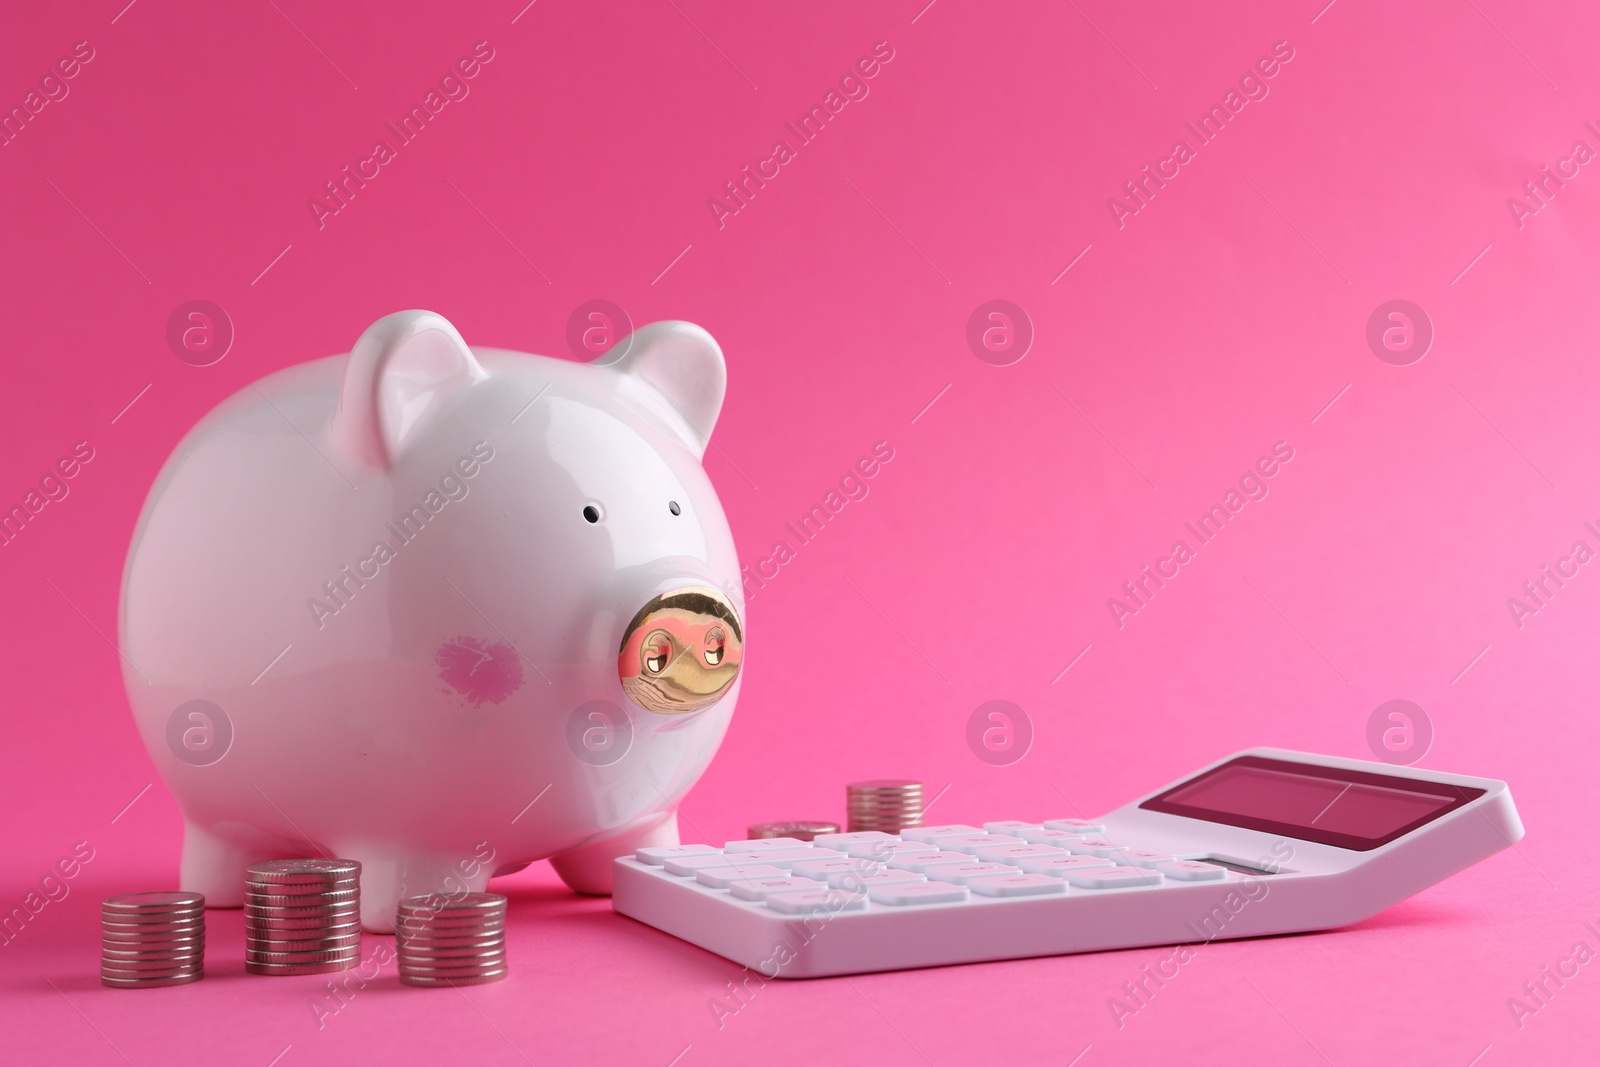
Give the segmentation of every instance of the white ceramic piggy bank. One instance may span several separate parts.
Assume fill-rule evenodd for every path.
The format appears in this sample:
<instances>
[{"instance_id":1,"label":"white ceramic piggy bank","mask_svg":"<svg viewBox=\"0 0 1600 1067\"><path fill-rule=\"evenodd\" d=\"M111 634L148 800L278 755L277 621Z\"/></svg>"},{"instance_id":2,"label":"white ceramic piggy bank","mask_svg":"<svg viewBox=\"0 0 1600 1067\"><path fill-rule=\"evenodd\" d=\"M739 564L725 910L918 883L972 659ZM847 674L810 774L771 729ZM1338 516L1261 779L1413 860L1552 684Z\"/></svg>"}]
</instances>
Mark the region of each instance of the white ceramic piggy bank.
<instances>
[{"instance_id":1,"label":"white ceramic piggy bank","mask_svg":"<svg viewBox=\"0 0 1600 1067\"><path fill-rule=\"evenodd\" d=\"M222 403L186 436L159 475L140 518L126 562L120 616L125 682L142 737L186 817L180 887L205 893L209 905L241 906L245 865L265 859L329 855L362 862L362 926L392 931L399 899L413 894L483 889L490 877L549 856L566 884L583 893L609 893L612 859L641 845L677 842L676 803L708 765L733 714L744 642L738 561L727 522L700 461L725 393L725 362L715 340L695 325L667 321L642 328L591 364L467 346L449 321L414 310L378 320L349 353L273 373Z\"/></svg>"}]
</instances>

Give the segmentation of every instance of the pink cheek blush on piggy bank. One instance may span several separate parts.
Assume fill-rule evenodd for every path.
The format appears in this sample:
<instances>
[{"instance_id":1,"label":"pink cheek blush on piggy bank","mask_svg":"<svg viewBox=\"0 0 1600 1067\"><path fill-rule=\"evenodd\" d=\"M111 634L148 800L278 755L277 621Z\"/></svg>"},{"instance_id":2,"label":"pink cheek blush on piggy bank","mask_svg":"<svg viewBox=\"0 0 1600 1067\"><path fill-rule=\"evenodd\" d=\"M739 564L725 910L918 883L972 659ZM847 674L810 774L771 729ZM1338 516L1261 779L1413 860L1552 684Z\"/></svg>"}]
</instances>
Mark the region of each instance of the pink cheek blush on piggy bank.
<instances>
[{"instance_id":1,"label":"pink cheek blush on piggy bank","mask_svg":"<svg viewBox=\"0 0 1600 1067\"><path fill-rule=\"evenodd\" d=\"M675 805L709 764L734 712L744 643L739 569L731 532L701 460L722 403L727 372L719 346L703 329L680 321L650 324L589 364L468 346L446 319L413 310L379 319L347 354L275 372L223 402L185 437L158 476L137 525L125 569L119 620L126 686L141 735L186 819L179 883L216 906L242 906L246 865L263 860L328 855L360 861L362 926L390 932L403 896L483 890L490 878L547 857L574 891L609 894L613 858L645 845L677 844Z\"/></svg>"}]
</instances>

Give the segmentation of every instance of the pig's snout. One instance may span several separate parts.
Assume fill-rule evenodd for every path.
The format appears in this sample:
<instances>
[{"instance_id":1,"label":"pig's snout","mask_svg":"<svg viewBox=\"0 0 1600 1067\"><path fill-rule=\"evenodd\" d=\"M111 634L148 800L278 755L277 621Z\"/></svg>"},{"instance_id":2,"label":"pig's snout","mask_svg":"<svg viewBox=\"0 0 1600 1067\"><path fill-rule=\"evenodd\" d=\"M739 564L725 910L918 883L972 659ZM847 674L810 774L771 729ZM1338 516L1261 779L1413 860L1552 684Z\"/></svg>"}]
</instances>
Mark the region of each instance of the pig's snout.
<instances>
[{"instance_id":1,"label":"pig's snout","mask_svg":"<svg viewBox=\"0 0 1600 1067\"><path fill-rule=\"evenodd\" d=\"M734 682L742 662L742 626L731 604L720 592L704 586L656 595L637 612L623 634L617 669L624 692L631 701L646 710L668 715L697 711L717 701Z\"/></svg>"}]
</instances>

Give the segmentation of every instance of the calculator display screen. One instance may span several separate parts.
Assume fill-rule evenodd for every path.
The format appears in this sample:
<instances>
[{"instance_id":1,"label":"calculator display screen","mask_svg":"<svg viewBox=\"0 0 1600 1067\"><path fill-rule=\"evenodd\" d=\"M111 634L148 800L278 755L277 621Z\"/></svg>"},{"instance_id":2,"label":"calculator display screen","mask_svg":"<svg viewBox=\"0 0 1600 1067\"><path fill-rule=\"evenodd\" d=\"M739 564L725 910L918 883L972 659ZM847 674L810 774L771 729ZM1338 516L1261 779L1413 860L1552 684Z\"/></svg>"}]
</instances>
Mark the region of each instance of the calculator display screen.
<instances>
[{"instance_id":1,"label":"calculator display screen","mask_svg":"<svg viewBox=\"0 0 1600 1067\"><path fill-rule=\"evenodd\" d=\"M1375 849L1483 795L1483 789L1245 755L1227 762L1141 804L1142 808L1361 851Z\"/></svg>"}]
</instances>

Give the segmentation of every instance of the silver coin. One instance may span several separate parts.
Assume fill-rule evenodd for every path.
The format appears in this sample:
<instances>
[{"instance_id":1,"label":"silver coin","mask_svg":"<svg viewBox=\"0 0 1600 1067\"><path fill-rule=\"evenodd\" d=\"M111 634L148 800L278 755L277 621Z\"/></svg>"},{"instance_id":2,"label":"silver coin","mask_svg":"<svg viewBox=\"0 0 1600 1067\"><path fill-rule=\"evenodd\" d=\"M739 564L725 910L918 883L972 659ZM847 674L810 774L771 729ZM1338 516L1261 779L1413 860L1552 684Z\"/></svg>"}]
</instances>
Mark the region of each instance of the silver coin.
<instances>
[{"instance_id":1,"label":"silver coin","mask_svg":"<svg viewBox=\"0 0 1600 1067\"><path fill-rule=\"evenodd\" d=\"M361 931L358 924L312 929L279 929L274 927L248 926L244 930L247 938L296 942L314 942L331 938L347 938L360 936Z\"/></svg>"},{"instance_id":2,"label":"silver coin","mask_svg":"<svg viewBox=\"0 0 1600 1067\"><path fill-rule=\"evenodd\" d=\"M425 949L484 947L506 944L504 933L497 933L478 936L413 938L397 939L396 944L397 951L406 951L412 948Z\"/></svg>"},{"instance_id":3,"label":"silver coin","mask_svg":"<svg viewBox=\"0 0 1600 1067\"><path fill-rule=\"evenodd\" d=\"M150 981L203 973L203 967L197 964L192 966L174 967L156 970L129 969L105 965L101 969L101 977L131 981Z\"/></svg>"},{"instance_id":4,"label":"silver coin","mask_svg":"<svg viewBox=\"0 0 1600 1067\"><path fill-rule=\"evenodd\" d=\"M279 964L256 962L247 959L245 965L246 973L261 975L307 975L337 972L352 969L359 961L359 957L346 961L339 961L323 963L285 963Z\"/></svg>"},{"instance_id":5,"label":"silver coin","mask_svg":"<svg viewBox=\"0 0 1600 1067\"><path fill-rule=\"evenodd\" d=\"M329 890L312 893L294 893L264 892L247 889L244 898L245 902L266 906L305 906L313 904L332 904L359 901L359 890L355 888Z\"/></svg>"},{"instance_id":6,"label":"silver coin","mask_svg":"<svg viewBox=\"0 0 1600 1067\"><path fill-rule=\"evenodd\" d=\"M202 894L182 891L162 891L130 894L110 897L103 900L102 907L104 912L130 912L138 914L154 910L158 911L175 909L194 910L203 909L204 898Z\"/></svg>"},{"instance_id":7,"label":"silver coin","mask_svg":"<svg viewBox=\"0 0 1600 1067\"><path fill-rule=\"evenodd\" d=\"M247 951L244 957L245 963L264 966L338 965L340 969L346 969L356 966L362 961L359 952L344 954L296 954L264 953Z\"/></svg>"},{"instance_id":8,"label":"silver coin","mask_svg":"<svg viewBox=\"0 0 1600 1067\"><path fill-rule=\"evenodd\" d=\"M204 959L204 948L195 949L116 950L102 949L100 955L101 961L134 963L146 961L191 962Z\"/></svg>"},{"instance_id":9,"label":"silver coin","mask_svg":"<svg viewBox=\"0 0 1600 1067\"><path fill-rule=\"evenodd\" d=\"M101 923L101 937L111 937L120 941L127 939L142 941L148 937L205 937L205 923L170 923L170 925L151 925L131 926L124 923Z\"/></svg>"},{"instance_id":10,"label":"silver coin","mask_svg":"<svg viewBox=\"0 0 1600 1067\"><path fill-rule=\"evenodd\" d=\"M360 908L358 902L353 901L346 903L334 903L318 905L294 906L268 905L247 903L244 908L247 919L253 916L265 919L280 918L307 918L323 916L336 916L359 914Z\"/></svg>"},{"instance_id":11,"label":"silver coin","mask_svg":"<svg viewBox=\"0 0 1600 1067\"><path fill-rule=\"evenodd\" d=\"M436 913L426 914L402 912L397 914L397 923L413 926L426 926L432 924L458 924L469 923L483 925L503 923L506 915L504 910L484 911L472 912L442 911Z\"/></svg>"},{"instance_id":12,"label":"silver coin","mask_svg":"<svg viewBox=\"0 0 1600 1067\"><path fill-rule=\"evenodd\" d=\"M412 943L438 943L450 941L466 941L503 940L506 935L504 927L488 928L458 927L456 928L440 928L428 931L408 931L404 933L396 932L396 945Z\"/></svg>"},{"instance_id":13,"label":"silver coin","mask_svg":"<svg viewBox=\"0 0 1600 1067\"><path fill-rule=\"evenodd\" d=\"M360 932L360 924L353 922L334 925L292 926L281 924L247 924L245 931L247 936L292 940L302 940L315 939L326 936L346 936Z\"/></svg>"},{"instance_id":14,"label":"silver coin","mask_svg":"<svg viewBox=\"0 0 1600 1067\"><path fill-rule=\"evenodd\" d=\"M168 925L190 925L199 926L204 924L205 918L203 912L191 915L151 916L142 918L119 915L102 915L101 922L103 927L136 930L156 929Z\"/></svg>"},{"instance_id":15,"label":"silver coin","mask_svg":"<svg viewBox=\"0 0 1600 1067\"><path fill-rule=\"evenodd\" d=\"M395 936L398 944L444 940L479 940L493 938L503 938L507 932L503 926L488 926L462 925L460 926L444 926L423 930L397 928Z\"/></svg>"},{"instance_id":16,"label":"silver coin","mask_svg":"<svg viewBox=\"0 0 1600 1067\"><path fill-rule=\"evenodd\" d=\"M322 962L360 957L362 950L361 944L342 946L326 946L309 948L253 943L245 945L245 958L259 962Z\"/></svg>"},{"instance_id":17,"label":"silver coin","mask_svg":"<svg viewBox=\"0 0 1600 1067\"><path fill-rule=\"evenodd\" d=\"M247 880L275 883L294 883L308 881L322 881L335 878L358 878L361 870L360 863L352 860L334 859L296 859L269 861L249 865L246 869Z\"/></svg>"},{"instance_id":18,"label":"silver coin","mask_svg":"<svg viewBox=\"0 0 1600 1067\"><path fill-rule=\"evenodd\" d=\"M490 941L451 942L451 944L438 944L438 942L395 942L395 952L400 953L400 958L413 957L426 957L426 955L450 955L455 952L464 955L483 952L506 952L506 939L499 937Z\"/></svg>"},{"instance_id":19,"label":"silver coin","mask_svg":"<svg viewBox=\"0 0 1600 1067\"><path fill-rule=\"evenodd\" d=\"M278 940L269 938L247 937L245 943L247 949L274 953L322 951L329 952L361 948L361 939L358 935L349 937L290 941Z\"/></svg>"},{"instance_id":20,"label":"silver coin","mask_svg":"<svg viewBox=\"0 0 1600 1067\"><path fill-rule=\"evenodd\" d=\"M161 983L169 979L198 977L203 975L203 970L198 968L165 972L128 972L102 969L100 976L103 982L107 984L141 985Z\"/></svg>"},{"instance_id":21,"label":"silver coin","mask_svg":"<svg viewBox=\"0 0 1600 1067\"><path fill-rule=\"evenodd\" d=\"M309 927L282 927L275 925L267 925L251 924L246 926L246 936L251 937L262 937L288 941L313 940L329 937L345 937L358 935L362 932L358 922L333 925L321 925Z\"/></svg>"},{"instance_id":22,"label":"silver coin","mask_svg":"<svg viewBox=\"0 0 1600 1067\"><path fill-rule=\"evenodd\" d=\"M196 969L203 966L203 956L188 956L131 959L120 957L110 958L102 956L100 962L101 967L121 972L173 971Z\"/></svg>"},{"instance_id":23,"label":"silver coin","mask_svg":"<svg viewBox=\"0 0 1600 1067\"><path fill-rule=\"evenodd\" d=\"M126 911L116 911L102 910L102 922L133 926L157 925L165 923L182 922L204 922L204 911L187 911L175 910L141 913Z\"/></svg>"},{"instance_id":24,"label":"silver coin","mask_svg":"<svg viewBox=\"0 0 1600 1067\"><path fill-rule=\"evenodd\" d=\"M285 919L313 919L321 917L360 914L360 902L352 901L343 903L315 904L300 906L293 906L246 904L244 912L247 919L255 918L264 920Z\"/></svg>"},{"instance_id":25,"label":"silver coin","mask_svg":"<svg viewBox=\"0 0 1600 1067\"><path fill-rule=\"evenodd\" d=\"M305 883L284 884L247 882L245 888L248 895L289 896L297 899L337 893L353 893L359 891L359 881L347 881L311 884Z\"/></svg>"},{"instance_id":26,"label":"silver coin","mask_svg":"<svg viewBox=\"0 0 1600 1067\"><path fill-rule=\"evenodd\" d=\"M342 916L319 917L315 922L308 923L300 919L289 918L279 919L263 919L247 920L245 927L246 933L265 932L280 932L295 931L324 933L328 932L347 933L356 932L348 927L359 927L359 913L354 913Z\"/></svg>"},{"instance_id":27,"label":"silver coin","mask_svg":"<svg viewBox=\"0 0 1600 1067\"><path fill-rule=\"evenodd\" d=\"M421 963L423 966L438 960L490 960L506 958L506 945L491 945L491 947L474 947L467 945L458 949L413 949L406 947L405 952L397 953L403 963Z\"/></svg>"},{"instance_id":28,"label":"silver coin","mask_svg":"<svg viewBox=\"0 0 1600 1067\"><path fill-rule=\"evenodd\" d=\"M115 949L108 945L101 945L101 960L199 960L205 956L205 945L183 945L169 949Z\"/></svg>"},{"instance_id":29,"label":"silver coin","mask_svg":"<svg viewBox=\"0 0 1600 1067\"><path fill-rule=\"evenodd\" d=\"M314 937L324 933L354 934L362 925L354 914L344 920L327 921L322 918L269 918L245 923L245 931L257 931L271 934L275 937Z\"/></svg>"},{"instance_id":30,"label":"silver coin","mask_svg":"<svg viewBox=\"0 0 1600 1067\"><path fill-rule=\"evenodd\" d=\"M455 912L503 909L508 898L500 894L488 893L465 893L455 895L433 894L405 898L399 902L399 911L403 913L447 911Z\"/></svg>"},{"instance_id":31,"label":"silver coin","mask_svg":"<svg viewBox=\"0 0 1600 1067\"><path fill-rule=\"evenodd\" d=\"M402 924L395 927L395 937L401 941L410 941L419 937L483 937L506 933L506 928L498 923L492 926L486 926L481 923L442 923L436 926L407 926Z\"/></svg>"},{"instance_id":32,"label":"silver coin","mask_svg":"<svg viewBox=\"0 0 1600 1067\"><path fill-rule=\"evenodd\" d=\"M480 975L506 969L508 965L504 959L480 961L467 961L456 963L441 962L434 964L421 965L401 963L399 967L399 973L412 976L431 977L440 977L464 975Z\"/></svg>"},{"instance_id":33,"label":"silver coin","mask_svg":"<svg viewBox=\"0 0 1600 1067\"><path fill-rule=\"evenodd\" d=\"M466 979L478 979L505 975L509 969L504 963L488 968L466 968L450 970L441 969L424 971L401 969L399 976L402 982L417 979L443 981Z\"/></svg>"},{"instance_id":34,"label":"silver coin","mask_svg":"<svg viewBox=\"0 0 1600 1067\"><path fill-rule=\"evenodd\" d=\"M471 976L465 976L450 978L431 978L401 974L399 980L401 984L416 987L445 987L484 984L503 980L508 973L504 968L497 971Z\"/></svg>"},{"instance_id":35,"label":"silver coin","mask_svg":"<svg viewBox=\"0 0 1600 1067\"><path fill-rule=\"evenodd\" d=\"M196 972L151 979L127 978L101 973L101 981L104 986L115 988L138 988L168 986L191 983L204 978L203 972Z\"/></svg>"},{"instance_id":36,"label":"silver coin","mask_svg":"<svg viewBox=\"0 0 1600 1067\"><path fill-rule=\"evenodd\" d=\"M478 938L504 936L505 930L503 926L483 926L471 924L437 926L427 929L397 927L395 935L398 943L446 938Z\"/></svg>"},{"instance_id":37,"label":"silver coin","mask_svg":"<svg viewBox=\"0 0 1600 1067\"><path fill-rule=\"evenodd\" d=\"M198 956L203 955L205 948L205 941L198 939L182 941L134 942L103 942L101 948L102 954L115 956L131 953L163 953Z\"/></svg>"},{"instance_id":38,"label":"silver coin","mask_svg":"<svg viewBox=\"0 0 1600 1067\"><path fill-rule=\"evenodd\" d=\"M201 967L204 963L200 958L186 959L137 960L116 959L109 960L102 958L101 967L103 971L112 971L122 974L140 975L149 972L176 973Z\"/></svg>"},{"instance_id":39,"label":"silver coin","mask_svg":"<svg viewBox=\"0 0 1600 1067\"><path fill-rule=\"evenodd\" d=\"M460 924L467 923L483 925L504 923L506 912L502 910L467 911L443 911L427 914L411 912L399 912L396 917L398 923L413 926L425 926L433 924Z\"/></svg>"},{"instance_id":40,"label":"silver coin","mask_svg":"<svg viewBox=\"0 0 1600 1067\"><path fill-rule=\"evenodd\" d=\"M203 954L205 946L203 942L195 942L184 945L169 946L122 943L102 944L100 951L104 958L157 958L161 957L174 958L196 958Z\"/></svg>"}]
</instances>

